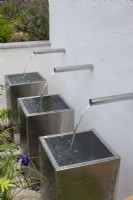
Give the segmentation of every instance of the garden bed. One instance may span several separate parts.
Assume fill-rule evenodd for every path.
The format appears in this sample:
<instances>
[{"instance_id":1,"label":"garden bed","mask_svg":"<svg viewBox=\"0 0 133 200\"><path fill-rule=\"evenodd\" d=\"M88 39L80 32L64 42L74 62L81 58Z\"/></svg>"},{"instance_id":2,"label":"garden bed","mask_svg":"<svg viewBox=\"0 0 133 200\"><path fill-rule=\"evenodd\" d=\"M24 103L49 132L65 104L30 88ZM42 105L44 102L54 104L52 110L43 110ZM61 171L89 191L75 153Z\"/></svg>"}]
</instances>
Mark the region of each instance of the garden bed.
<instances>
[{"instance_id":1,"label":"garden bed","mask_svg":"<svg viewBox=\"0 0 133 200\"><path fill-rule=\"evenodd\" d=\"M45 183L46 179L40 173L36 168L27 155L22 155L20 146L19 145L15 143L13 136L13 128L8 126L7 125L8 118L9 114L8 109L2 109L0 112L0 200L19 200L24 198L25 199L40 199L40 184L43 180Z\"/></svg>"},{"instance_id":2,"label":"garden bed","mask_svg":"<svg viewBox=\"0 0 133 200\"><path fill-rule=\"evenodd\" d=\"M46 0L16 0L2 0L4 1L0 1L0 42L13 42L28 41L32 41L45 40L49 39L49 12L48 1Z\"/></svg>"}]
</instances>

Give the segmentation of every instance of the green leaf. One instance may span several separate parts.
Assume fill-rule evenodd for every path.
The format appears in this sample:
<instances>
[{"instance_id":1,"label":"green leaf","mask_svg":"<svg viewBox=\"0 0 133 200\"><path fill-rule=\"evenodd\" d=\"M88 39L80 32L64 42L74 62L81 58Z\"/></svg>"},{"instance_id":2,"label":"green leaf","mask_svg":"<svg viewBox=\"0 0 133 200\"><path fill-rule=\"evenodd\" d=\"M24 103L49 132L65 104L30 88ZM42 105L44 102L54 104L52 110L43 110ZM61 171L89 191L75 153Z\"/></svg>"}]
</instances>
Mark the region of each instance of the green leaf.
<instances>
[{"instance_id":1,"label":"green leaf","mask_svg":"<svg viewBox=\"0 0 133 200\"><path fill-rule=\"evenodd\" d=\"M0 178L0 188L1 192L6 192L4 191L8 190L9 187L17 187L15 185L10 182L13 182L9 179L4 178Z\"/></svg>"}]
</instances>

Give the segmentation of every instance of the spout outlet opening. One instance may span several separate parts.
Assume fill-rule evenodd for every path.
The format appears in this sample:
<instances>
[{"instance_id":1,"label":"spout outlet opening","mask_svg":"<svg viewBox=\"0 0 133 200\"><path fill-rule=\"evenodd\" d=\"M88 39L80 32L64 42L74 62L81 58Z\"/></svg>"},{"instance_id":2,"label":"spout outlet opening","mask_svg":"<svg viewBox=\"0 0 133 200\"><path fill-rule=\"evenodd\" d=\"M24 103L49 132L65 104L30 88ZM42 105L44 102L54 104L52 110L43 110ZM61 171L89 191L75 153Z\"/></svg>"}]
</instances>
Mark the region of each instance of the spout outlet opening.
<instances>
[{"instance_id":1,"label":"spout outlet opening","mask_svg":"<svg viewBox=\"0 0 133 200\"><path fill-rule=\"evenodd\" d=\"M92 99L89 99L89 103L91 107L92 105Z\"/></svg>"},{"instance_id":2,"label":"spout outlet opening","mask_svg":"<svg viewBox=\"0 0 133 200\"><path fill-rule=\"evenodd\" d=\"M34 55L37 54L35 50L33 50L33 53Z\"/></svg>"},{"instance_id":3,"label":"spout outlet opening","mask_svg":"<svg viewBox=\"0 0 133 200\"><path fill-rule=\"evenodd\" d=\"M54 69L54 73L56 73L57 72L55 67Z\"/></svg>"},{"instance_id":4,"label":"spout outlet opening","mask_svg":"<svg viewBox=\"0 0 133 200\"><path fill-rule=\"evenodd\" d=\"M86 64L84 65L78 65L72 66L58 67L54 68L54 72L56 73L65 72L77 71L84 70L93 70L94 67L93 64Z\"/></svg>"}]
</instances>

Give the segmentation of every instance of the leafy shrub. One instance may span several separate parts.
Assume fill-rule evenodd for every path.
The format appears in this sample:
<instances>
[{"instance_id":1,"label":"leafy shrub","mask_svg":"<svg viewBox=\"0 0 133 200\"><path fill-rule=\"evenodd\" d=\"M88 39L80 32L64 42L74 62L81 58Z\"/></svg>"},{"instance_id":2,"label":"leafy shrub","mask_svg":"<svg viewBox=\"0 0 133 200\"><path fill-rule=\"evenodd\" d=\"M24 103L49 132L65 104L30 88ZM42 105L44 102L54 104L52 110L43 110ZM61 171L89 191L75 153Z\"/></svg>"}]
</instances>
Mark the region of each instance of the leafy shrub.
<instances>
[{"instance_id":1,"label":"leafy shrub","mask_svg":"<svg viewBox=\"0 0 133 200\"><path fill-rule=\"evenodd\" d=\"M21 12L23 8L24 10L24 4L22 2L24 1L20 0L5 0L2 6L1 13L1 15L6 17L7 18L11 20L12 19L19 17L19 16Z\"/></svg>"},{"instance_id":2,"label":"leafy shrub","mask_svg":"<svg viewBox=\"0 0 133 200\"><path fill-rule=\"evenodd\" d=\"M29 34L30 40L41 40L48 39L49 37L49 29L48 16L48 12L47 8L43 5L43 3L32 2L28 8L24 11L22 13L20 16L20 21L16 27L18 31L28 32L27 33Z\"/></svg>"},{"instance_id":3,"label":"leafy shrub","mask_svg":"<svg viewBox=\"0 0 133 200\"><path fill-rule=\"evenodd\" d=\"M4 42L17 41L22 41L33 40L31 41L38 40L42 40L49 39L49 17L48 0L4 0L3 3L0 8L0 15L4 17L4 18L8 20L7 22L8 26L0 27L1 31L0 42ZM12 36L12 40L11 38L11 34L14 33ZM9 24L11 25L13 26L9 26ZM21 32L23 32L23 36L22 34Z\"/></svg>"},{"instance_id":4,"label":"leafy shrub","mask_svg":"<svg viewBox=\"0 0 133 200\"><path fill-rule=\"evenodd\" d=\"M13 31L11 24L8 20L2 17L0 17L0 42L6 42L11 41L11 38Z\"/></svg>"}]
</instances>

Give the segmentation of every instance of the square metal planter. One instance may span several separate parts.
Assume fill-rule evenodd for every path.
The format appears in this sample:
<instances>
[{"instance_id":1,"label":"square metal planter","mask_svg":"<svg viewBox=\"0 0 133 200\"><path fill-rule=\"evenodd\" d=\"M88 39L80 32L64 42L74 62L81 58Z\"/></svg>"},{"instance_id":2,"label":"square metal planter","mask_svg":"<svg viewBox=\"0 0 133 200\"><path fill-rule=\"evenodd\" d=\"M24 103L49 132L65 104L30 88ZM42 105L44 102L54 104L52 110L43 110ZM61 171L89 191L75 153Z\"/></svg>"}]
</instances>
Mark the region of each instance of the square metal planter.
<instances>
[{"instance_id":1,"label":"square metal planter","mask_svg":"<svg viewBox=\"0 0 133 200\"><path fill-rule=\"evenodd\" d=\"M18 101L20 120L20 142L23 153L27 154L27 153L32 157L39 157L39 137L41 136L53 134L58 133L69 132L74 130L74 110L66 101L61 95L45 95L47 96L43 96L42 103L41 105L40 102L40 96L34 97L23 98L19 98ZM35 162L39 162L35 158Z\"/></svg>"},{"instance_id":2,"label":"square metal planter","mask_svg":"<svg viewBox=\"0 0 133 200\"><path fill-rule=\"evenodd\" d=\"M77 132L72 148L70 144L72 139L72 133L67 133L60 135L44 136L39 138L40 140L40 157L41 173L45 176L48 181L46 184L42 184L41 189L42 200L44 199L51 200L113 200L114 193L115 189L115 185L120 163L120 159L118 155L114 152L95 130L90 130L78 133Z\"/></svg>"},{"instance_id":3,"label":"square metal planter","mask_svg":"<svg viewBox=\"0 0 133 200\"><path fill-rule=\"evenodd\" d=\"M19 122L18 117L19 119L18 112L17 103L17 99L23 97L35 96L40 95L44 85L46 83L46 79L38 72L32 72L30 73L26 73L24 80L23 78L24 74L17 74L5 75L5 83L7 102L7 107L11 110L12 116L10 122L12 126L18 126L19 124ZM45 94L49 93L48 92L48 88L46 86L44 93Z\"/></svg>"}]
</instances>

